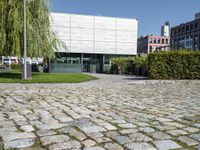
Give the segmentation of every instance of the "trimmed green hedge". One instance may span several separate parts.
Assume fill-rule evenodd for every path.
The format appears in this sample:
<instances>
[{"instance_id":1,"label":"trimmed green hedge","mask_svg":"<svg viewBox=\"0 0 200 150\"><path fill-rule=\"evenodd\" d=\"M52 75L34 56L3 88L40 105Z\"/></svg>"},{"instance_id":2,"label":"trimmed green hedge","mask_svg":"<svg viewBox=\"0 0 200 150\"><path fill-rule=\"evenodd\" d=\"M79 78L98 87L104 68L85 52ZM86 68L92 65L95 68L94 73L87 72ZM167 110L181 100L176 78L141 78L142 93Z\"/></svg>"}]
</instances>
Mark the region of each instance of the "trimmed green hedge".
<instances>
[{"instance_id":1,"label":"trimmed green hedge","mask_svg":"<svg viewBox=\"0 0 200 150\"><path fill-rule=\"evenodd\" d=\"M112 59L112 63L110 71L110 73L115 74L122 74L137 75L146 76L147 74L147 64L146 57L118 57L120 58L116 58Z\"/></svg>"},{"instance_id":2,"label":"trimmed green hedge","mask_svg":"<svg viewBox=\"0 0 200 150\"><path fill-rule=\"evenodd\" d=\"M200 52L198 51L170 51L166 52L156 52L148 55L148 76L152 79L200 79Z\"/></svg>"}]
</instances>

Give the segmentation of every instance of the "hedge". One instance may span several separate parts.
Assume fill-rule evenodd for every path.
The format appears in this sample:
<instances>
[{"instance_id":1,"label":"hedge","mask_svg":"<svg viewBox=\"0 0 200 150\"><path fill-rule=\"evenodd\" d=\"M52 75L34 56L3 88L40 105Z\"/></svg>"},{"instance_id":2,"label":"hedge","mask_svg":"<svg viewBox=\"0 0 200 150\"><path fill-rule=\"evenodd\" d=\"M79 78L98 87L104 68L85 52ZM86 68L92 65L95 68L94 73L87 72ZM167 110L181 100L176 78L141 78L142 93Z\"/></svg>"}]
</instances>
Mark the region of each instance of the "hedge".
<instances>
[{"instance_id":1,"label":"hedge","mask_svg":"<svg viewBox=\"0 0 200 150\"><path fill-rule=\"evenodd\" d=\"M200 79L200 52L198 51L169 51L167 52L156 52L148 55L148 74L149 78L154 79Z\"/></svg>"},{"instance_id":2,"label":"hedge","mask_svg":"<svg viewBox=\"0 0 200 150\"><path fill-rule=\"evenodd\" d=\"M112 59L112 63L110 71L110 73L115 74L122 74L137 75L146 76L147 74L147 68L146 57L118 57L120 58L116 58Z\"/></svg>"}]
</instances>

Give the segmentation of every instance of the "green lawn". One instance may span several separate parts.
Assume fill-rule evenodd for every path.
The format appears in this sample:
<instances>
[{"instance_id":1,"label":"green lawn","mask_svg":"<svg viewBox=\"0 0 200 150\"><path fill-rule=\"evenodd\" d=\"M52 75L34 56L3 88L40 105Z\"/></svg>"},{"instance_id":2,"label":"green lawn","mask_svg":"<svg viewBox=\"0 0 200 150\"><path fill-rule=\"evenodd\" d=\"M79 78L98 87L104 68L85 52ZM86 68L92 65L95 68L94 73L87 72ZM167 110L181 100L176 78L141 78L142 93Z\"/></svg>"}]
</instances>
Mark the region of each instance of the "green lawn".
<instances>
[{"instance_id":1,"label":"green lawn","mask_svg":"<svg viewBox=\"0 0 200 150\"><path fill-rule=\"evenodd\" d=\"M21 73L18 71L10 71L12 72L8 72L0 73L0 83L76 83L88 81L97 79L97 78L86 74L76 73L37 73L33 72L32 74L32 78L31 80L23 81L21 79Z\"/></svg>"}]
</instances>

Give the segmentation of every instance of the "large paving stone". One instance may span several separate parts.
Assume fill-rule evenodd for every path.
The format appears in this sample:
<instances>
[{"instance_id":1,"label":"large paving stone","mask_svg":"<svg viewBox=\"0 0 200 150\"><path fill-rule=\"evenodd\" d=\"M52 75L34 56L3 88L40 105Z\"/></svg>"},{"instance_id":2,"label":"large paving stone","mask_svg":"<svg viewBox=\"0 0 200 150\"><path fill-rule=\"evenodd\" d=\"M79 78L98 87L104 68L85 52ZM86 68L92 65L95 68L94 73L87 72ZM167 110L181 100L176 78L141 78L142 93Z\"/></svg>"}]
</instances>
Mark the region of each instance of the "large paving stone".
<instances>
[{"instance_id":1,"label":"large paving stone","mask_svg":"<svg viewBox=\"0 0 200 150\"><path fill-rule=\"evenodd\" d=\"M200 129L192 127L188 127L183 129L188 132L193 133L200 131Z\"/></svg>"},{"instance_id":2,"label":"large paving stone","mask_svg":"<svg viewBox=\"0 0 200 150\"><path fill-rule=\"evenodd\" d=\"M127 124L118 124L119 127L124 128L134 128L138 127L130 123L125 123Z\"/></svg>"},{"instance_id":3,"label":"large paving stone","mask_svg":"<svg viewBox=\"0 0 200 150\"><path fill-rule=\"evenodd\" d=\"M68 141L69 141L69 137L66 135L51 135L53 136L49 136L41 137L40 139L43 146L51 145L57 143L62 143Z\"/></svg>"},{"instance_id":4,"label":"large paving stone","mask_svg":"<svg viewBox=\"0 0 200 150\"><path fill-rule=\"evenodd\" d=\"M167 134L163 132L157 131L159 132L154 132L149 134L155 139L162 140L166 139L170 139L172 137Z\"/></svg>"},{"instance_id":5,"label":"large paving stone","mask_svg":"<svg viewBox=\"0 0 200 150\"><path fill-rule=\"evenodd\" d=\"M181 136L177 139L188 146L192 146L197 145L200 143L186 136Z\"/></svg>"},{"instance_id":6,"label":"large paving stone","mask_svg":"<svg viewBox=\"0 0 200 150\"><path fill-rule=\"evenodd\" d=\"M124 150L123 147L116 143L106 143L104 147L109 150Z\"/></svg>"},{"instance_id":7,"label":"large paving stone","mask_svg":"<svg viewBox=\"0 0 200 150\"><path fill-rule=\"evenodd\" d=\"M81 144L77 141L70 141L62 143L54 144L50 146L49 147L50 150L68 150L69 148L69 150L73 149L77 149L81 148Z\"/></svg>"},{"instance_id":8,"label":"large paving stone","mask_svg":"<svg viewBox=\"0 0 200 150\"><path fill-rule=\"evenodd\" d=\"M171 140L158 140L160 141L155 141L153 142L158 149L158 150L162 150L177 149L182 147L173 141Z\"/></svg>"},{"instance_id":9,"label":"large paving stone","mask_svg":"<svg viewBox=\"0 0 200 150\"><path fill-rule=\"evenodd\" d=\"M31 132L35 130L31 125L24 125L26 126L21 126L21 130L25 131L26 132Z\"/></svg>"},{"instance_id":10,"label":"large paving stone","mask_svg":"<svg viewBox=\"0 0 200 150\"><path fill-rule=\"evenodd\" d=\"M148 142L153 140L149 137L141 133L134 133L129 135L130 139L134 142Z\"/></svg>"},{"instance_id":11,"label":"large paving stone","mask_svg":"<svg viewBox=\"0 0 200 150\"><path fill-rule=\"evenodd\" d=\"M166 132L174 136L184 135L188 134L186 131L182 130L171 130Z\"/></svg>"},{"instance_id":12,"label":"large paving stone","mask_svg":"<svg viewBox=\"0 0 200 150\"><path fill-rule=\"evenodd\" d=\"M110 131L111 130L117 130L117 128L109 123L103 122L104 123L99 123L99 125L104 127L105 128Z\"/></svg>"},{"instance_id":13,"label":"large paving stone","mask_svg":"<svg viewBox=\"0 0 200 150\"><path fill-rule=\"evenodd\" d=\"M5 134L2 136L3 140L7 142L15 140L26 139L24 138L28 139L28 138L32 139L36 137L35 134L31 133L21 132L11 132L6 134Z\"/></svg>"},{"instance_id":14,"label":"large paving stone","mask_svg":"<svg viewBox=\"0 0 200 150\"><path fill-rule=\"evenodd\" d=\"M86 137L83 133L76 131L72 132L70 132L69 135L73 137L74 137L80 141L84 141L82 140L86 139Z\"/></svg>"},{"instance_id":15,"label":"large paving stone","mask_svg":"<svg viewBox=\"0 0 200 150\"><path fill-rule=\"evenodd\" d=\"M155 132L155 129L154 129L150 127L143 127L138 129L143 132L150 133Z\"/></svg>"},{"instance_id":16,"label":"large paving stone","mask_svg":"<svg viewBox=\"0 0 200 150\"><path fill-rule=\"evenodd\" d=\"M118 143L122 145L128 143L132 142L131 141L131 139L127 136L117 136L112 138L118 142Z\"/></svg>"},{"instance_id":17,"label":"large paving stone","mask_svg":"<svg viewBox=\"0 0 200 150\"><path fill-rule=\"evenodd\" d=\"M55 131L51 130L40 130L36 132L37 136L40 137L46 136L55 135L57 133Z\"/></svg>"},{"instance_id":18,"label":"large paving stone","mask_svg":"<svg viewBox=\"0 0 200 150\"><path fill-rule=\"evenodd\" d=\"M5 142L5 144L4 145L6 149L15 148L20 148L29 147L33 145L34 144L34 140L33 139L29 139L25 137L23 138L25 139L18 139L10 141Z\"/></svg>"},{"instance_id":19,"label":"large paving stone","mask_svg":"<svg viewBox=\"0 0 200 150\"><path fill-rule=\"evenodd\" d=\"M129 134L138 132L138 129L125 129L118 131L122 134Z\"/></svg>"},{"instance_id":20,"label":"large paving stone","mask_svg":"<svg viewBox=\"0 0 200 150\"><path fill-rule=\"evenodd\" d=\"M84 126L86 127L82 127L81 130L86 133L88 133L101 132L105 131L107 130L99 126Z\"/></svg>"},{"instance_id":21,"label":"large paving stone","mask_svg":"<svg viewBox=\"0 0 200 150\"><path fill-rule=\"evenodd\" d=\"M147 143L143 142L138 142L140 143L130 143L125 145L125 147L129 150L156 150L156 148L155 148L151 145Z\"/></svg>"},{"instance_id":22,"label":"large paving stone","mask_svg":"<svg viewBox=\"0 0 200 150\"><path fill-rule=\"evenodd\" d=\"M88 139L82 142L82 144L86 147L90 147L95 145L96 143L96 142L90 139Z\"/></svg>"},{"instance_id":23,"label":"large paving stone","mask_svg":"<svg viewBox=\"0 0 200 150\"><path fill-rule=\"evenodd\" d=\"M100 147L96 147L98 146L94 147L87 147L83 149L85 150L106 150L104 148Z\"/></svg>"},{"instance_id":24,"label":"large paving stone","mask_svg":"<svg viewBox=\"0 0 200 150\"><path fill-rule=\"evenodd\" d=\"M200 133L198 134L194 134L190 135L190 137L199 142L200 142Z\"/></svg>"}]
</instances>

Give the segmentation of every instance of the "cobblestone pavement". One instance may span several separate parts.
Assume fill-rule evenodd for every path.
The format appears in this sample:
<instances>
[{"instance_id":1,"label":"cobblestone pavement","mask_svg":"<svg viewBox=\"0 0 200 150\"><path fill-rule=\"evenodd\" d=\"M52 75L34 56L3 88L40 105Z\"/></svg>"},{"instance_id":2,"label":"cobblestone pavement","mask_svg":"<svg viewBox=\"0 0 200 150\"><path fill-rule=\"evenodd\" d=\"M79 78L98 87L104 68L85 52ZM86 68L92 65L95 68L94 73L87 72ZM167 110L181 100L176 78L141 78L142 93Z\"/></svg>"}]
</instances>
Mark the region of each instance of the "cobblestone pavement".
<instances>
[{"instance_id":1,"label":"cobblestone pavement","mask_svg":"<svg viewBox=\"0 0 200 150\"><path fill-rule=\"evenodd\" d=\"M5 149L18 148L24 150L43 150L47 149L54 150L125 150L153 150L157 149L161 150L174 149L200 149L200 81L177 81L175 84L174 81L165 81L163 84L156 81L131 80L130 77L107 75L97 75L99 80L75 84L0 84L0 149Z\"/></svg>"}]
</instances>

